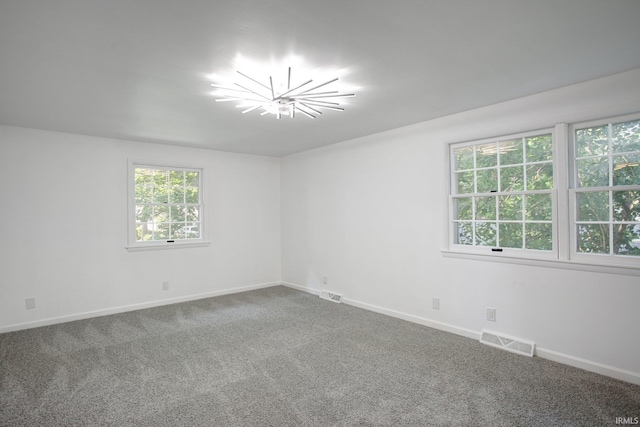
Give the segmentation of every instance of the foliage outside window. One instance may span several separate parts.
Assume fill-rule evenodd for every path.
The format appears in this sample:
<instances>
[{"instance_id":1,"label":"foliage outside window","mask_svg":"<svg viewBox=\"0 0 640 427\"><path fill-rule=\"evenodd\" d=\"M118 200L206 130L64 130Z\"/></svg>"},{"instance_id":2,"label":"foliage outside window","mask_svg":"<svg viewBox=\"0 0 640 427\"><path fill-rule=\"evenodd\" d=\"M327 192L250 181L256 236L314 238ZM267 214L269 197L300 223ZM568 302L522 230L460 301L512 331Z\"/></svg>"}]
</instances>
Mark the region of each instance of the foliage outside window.
<instances>
[{"instance_id":1,"label":"foliage outside window","mask_svg":"<svg viewBox=\"0 0 640 427\"><path fill-rule=\"evenodd\" d=\"M187 169L140 165L134 165L133 169L135 232L135 242L164 242L173 243L177 241L190 241L202 239L201 169Z\"/></svg>"},{"instance_id":2,"label":"foliage outside window","mask_svg":"<svg viewBox=\"0 0 640 427\"><path fill-rule=\"evenodd\" d=\"M553 140L551 132L520 137L510 137L495 141L451 145L452 171L452 206L453 244L461 246L499 250L514 249L524 251L552 252L554 248L553 230L554 216L553 192L554 188Z\"/></svg>"},{"instance_id":3,"label":"foliage outside window","mask_svg":"<svg viewBox=\"0 0 640 427\"><path fill-rule=\"evenodd\" d=\"M640 120L635 120L574 129L574 184L575 189L572 193L575 205L574 251L579 254L596 254L620 257L640 257Z\"/></svg>"}]
</instances>

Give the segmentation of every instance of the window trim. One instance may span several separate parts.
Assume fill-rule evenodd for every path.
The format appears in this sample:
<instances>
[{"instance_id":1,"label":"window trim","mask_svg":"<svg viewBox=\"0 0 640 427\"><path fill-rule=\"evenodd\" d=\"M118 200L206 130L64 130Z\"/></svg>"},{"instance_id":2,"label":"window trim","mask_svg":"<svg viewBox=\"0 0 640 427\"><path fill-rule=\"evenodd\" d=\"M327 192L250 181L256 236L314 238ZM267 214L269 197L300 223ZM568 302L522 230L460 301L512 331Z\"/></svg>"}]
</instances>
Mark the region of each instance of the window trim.
<instances>
[{"instance_id":1,"label":"window trim","mask_svg":"<svg viewBox=\"0 0 640 427\"><path fill-rule=\"evenodd\" d=\"M162 161L142 159L128 159L127 189L127 240L128 244L124 247L130 252L188 248L207 247L212 243L206 239L207 228L205 222L206 217L205 212L205 194L203 187L206 172L204 166L193 164L185 164L180 162L170 161ZM201 218L200 225L200 238L196 239L174 240L161 241L161 240L146 241L142 242L136 240L135 195L135 168L145 167L172 170L195 170L199 171L199 180L200 214Z\"/></svg>"}]
</instances>

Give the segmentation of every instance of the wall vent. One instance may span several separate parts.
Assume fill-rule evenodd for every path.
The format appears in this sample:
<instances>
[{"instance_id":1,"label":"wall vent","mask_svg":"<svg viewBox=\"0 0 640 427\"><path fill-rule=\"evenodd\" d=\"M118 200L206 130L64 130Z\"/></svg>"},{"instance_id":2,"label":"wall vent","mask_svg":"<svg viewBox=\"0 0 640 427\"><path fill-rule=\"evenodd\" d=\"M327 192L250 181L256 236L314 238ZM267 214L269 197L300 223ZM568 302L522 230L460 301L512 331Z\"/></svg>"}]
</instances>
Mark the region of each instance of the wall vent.
<instances>
[{"instance_id":1,"label":"wall vent","mask_svg":"<svg viewBox=\"0 0 640 427\"><path fill-rule=\"evenodd\" d=\"M532 357L534 353L535 346L534 342L508 336L491 331L483 330L481 335L480 342L487 345L503 349L515 353Z\"/></svg>"},{"instance_id":2,"label":"wall vent","mask_svg":"<svg viewBox=\"0 0 640 427\"><path fill-rule=\"evenodd\" d=\"M339 303L341 303L342 299L342 295L328 291L322 290L320 293L320 298L334 302Z\"/></svg>"}]
</instances>

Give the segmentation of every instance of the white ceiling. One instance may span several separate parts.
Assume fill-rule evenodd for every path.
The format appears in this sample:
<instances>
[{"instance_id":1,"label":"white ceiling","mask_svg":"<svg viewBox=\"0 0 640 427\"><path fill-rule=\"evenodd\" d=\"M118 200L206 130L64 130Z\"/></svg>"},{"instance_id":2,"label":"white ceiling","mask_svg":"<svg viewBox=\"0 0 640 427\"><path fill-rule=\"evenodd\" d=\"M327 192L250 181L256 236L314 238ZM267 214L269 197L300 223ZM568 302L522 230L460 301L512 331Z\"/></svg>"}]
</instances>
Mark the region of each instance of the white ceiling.
<instances>
[{"instance_id":1,"label":"white ceiling","mask_svg":"<svg viewBox=\"0 0 640 427\"><path fill-rule=\"evenodd\" d=\"M272 156L282 156L640 67L640 0L186 0L0 0L0 124ZM210 74L234 73L239 55L260 62L281 61L293 54L302 59L310 74L319 69L329 70L358 95L349 99L344 112L329 111L314 120L301 115L277 120L271 115L243 114L231 103L213 101ZM260 78L255 70L241 70Z\"/></svg>"}]
</instances>

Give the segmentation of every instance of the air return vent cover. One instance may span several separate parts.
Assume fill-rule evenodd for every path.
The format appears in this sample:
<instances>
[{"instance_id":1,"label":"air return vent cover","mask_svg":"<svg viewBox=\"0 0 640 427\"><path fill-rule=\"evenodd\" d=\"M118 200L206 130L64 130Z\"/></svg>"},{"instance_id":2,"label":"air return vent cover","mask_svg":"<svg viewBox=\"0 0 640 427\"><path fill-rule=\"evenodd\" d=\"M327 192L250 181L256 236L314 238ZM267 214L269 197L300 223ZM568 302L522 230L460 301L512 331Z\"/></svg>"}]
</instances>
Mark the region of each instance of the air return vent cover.
<instances>
[{"instance_id":1,"label":"air return vent cover","mask_svg":"<svg viewBox=\"0 0 640 427\"><path fill-rule=\"evenodd\" d=\"M518 338L511 337L495 332L483 330L481 335L480 342L487 345L499 348L515 353L532 357L534 353L535 343L530 341L525 340Z\"/></svg>"},{"instance_id":2,"label":"air return vent cover","mask_svg":"<svg viewBox=\"0 0 640 427\"><path fill-rule=\"evenodd\" d=\"M334 302L339 303L342 301L342 295L328 291L322 290L320 293L320 298Z\"/></svg>"}]
</instances>

